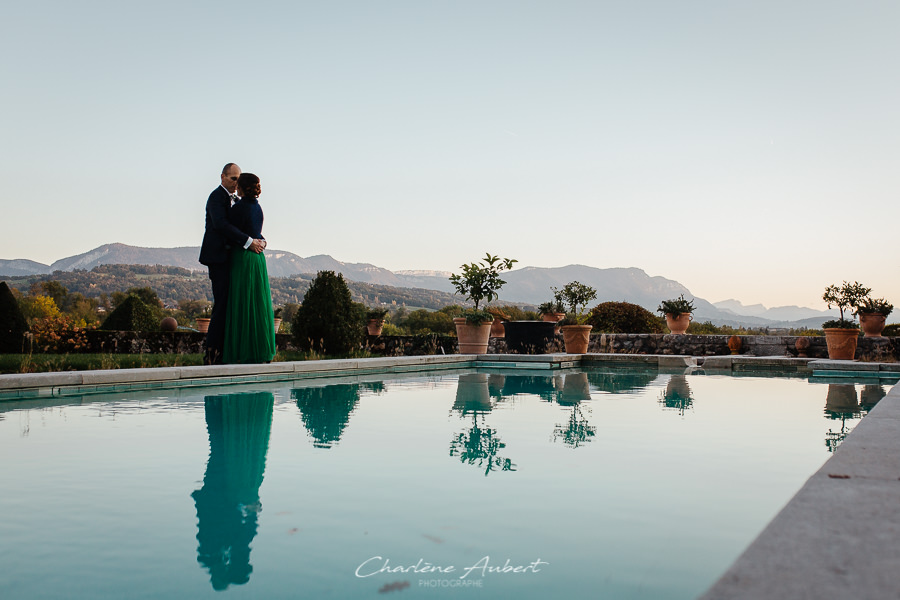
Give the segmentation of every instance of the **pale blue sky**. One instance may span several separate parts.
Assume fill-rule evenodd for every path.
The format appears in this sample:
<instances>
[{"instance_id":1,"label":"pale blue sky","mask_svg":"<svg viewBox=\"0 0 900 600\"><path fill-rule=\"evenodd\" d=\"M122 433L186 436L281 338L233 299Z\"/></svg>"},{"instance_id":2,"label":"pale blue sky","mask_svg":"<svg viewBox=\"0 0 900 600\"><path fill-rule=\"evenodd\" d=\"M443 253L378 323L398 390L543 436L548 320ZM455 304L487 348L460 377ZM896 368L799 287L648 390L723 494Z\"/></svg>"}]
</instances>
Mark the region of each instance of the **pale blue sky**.
<instances>
[{"instance_id":1,"label":"pale blue sky","mask_svg":"<svg viewBox=\"0 0 900 600\"><path fill-rule=\"evenodd\" d=\"M26 258L46 263L111 242L158 247L199 245L203 231L203 205L225 161L261 176L269 247L307 256L327 253L344 262L368 262L387 268L453 270L490 252L533 266L633 267L680 281L701 298L821 307L821 294L827 284L856 279L900 306L900 259L896 248L900 146L899 3L892 1L562 1L168 2L47 2L14 3L4 9L0 162L6 184L0 258Z\"/></svg>"}]
</instances>

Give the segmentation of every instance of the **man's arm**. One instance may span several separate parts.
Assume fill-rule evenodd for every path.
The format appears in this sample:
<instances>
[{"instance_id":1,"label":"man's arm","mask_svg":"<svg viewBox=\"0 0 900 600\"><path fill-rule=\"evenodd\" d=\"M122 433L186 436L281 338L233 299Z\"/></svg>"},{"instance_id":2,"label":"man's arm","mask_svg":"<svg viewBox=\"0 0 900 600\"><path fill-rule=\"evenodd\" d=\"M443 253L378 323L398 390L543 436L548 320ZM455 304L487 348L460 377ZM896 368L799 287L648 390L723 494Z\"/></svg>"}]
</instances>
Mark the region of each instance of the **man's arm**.
<instances>
[{"instance_id":1,"label":"man's arm","mask_svg":"<svg viewBox=\"0 0 900 600\"><path fill-rule=\"evenodd\" d=\"M242 247L250 250L256 253L260 253L265 247L242 232L228 220L228 213L229 205L228 197L216 191L210 195L207 203L206 210L213 228L223 234L228 241L233 245Z\"/></svg>"}]
</instances>

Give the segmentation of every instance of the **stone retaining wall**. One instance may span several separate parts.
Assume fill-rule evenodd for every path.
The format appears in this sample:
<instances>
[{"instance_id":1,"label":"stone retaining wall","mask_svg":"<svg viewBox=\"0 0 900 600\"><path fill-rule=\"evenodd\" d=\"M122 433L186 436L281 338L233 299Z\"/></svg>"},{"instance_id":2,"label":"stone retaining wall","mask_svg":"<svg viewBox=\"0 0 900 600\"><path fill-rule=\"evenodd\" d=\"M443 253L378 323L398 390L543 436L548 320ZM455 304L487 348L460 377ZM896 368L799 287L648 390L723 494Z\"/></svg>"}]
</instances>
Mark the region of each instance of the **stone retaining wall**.
<instances>
[{"instance_id":1,"label":"stone retaining wall","mask_svg":"<svg viewBox=\"0 0 900 600\"><path fill-rule=\"evenodd\" d=\"M599 334L592 334L588 352L605 353L677 355L704 356L729 355L728 340L730 336L718 335L626 334ZM379 336L369 338L370 352L391 356L439 353L457 353L456 340L445 336ZM795 345L799 336L738 336L742 343L738 354L750 356L769 356L798 357L798 351ZM900 337L885 337L873 338L859 337L855 359L861 360L893 362L900 359ZM806 353L808 358L828 358L827 348L824 336L808 336L810 345ZM491 338L487 353L500 354L508 352L503 338ZM564 351L563 336L559 335L546 348L547 353ZM414 338L431 338L441 341L413 342Z\"/></svg>"},{"instance_id":2,"label":"stone retaining wall","mask_svg":"<svg viewBox=\"0 0 900 600\"><path fill-rule=\"evenodd\" d=\"M600 353L644 354L710 356L731 354L727 344L729 335L610 334L592 334L588 352ZM132 332L87 330L88 347L84 352L101 353L201 353L206 334L197 332ZM367 336L366 347L372 354L386 356L407 356L458 353L456 339L445 335L429 334L412 336ZM738 336L742 342L739 354L751 356L799 356L796 347L797 336ZM855 358L859 360L891 362L900 360L900 337L860 337ZM811 358L827 358L827 349L824 336L810 336L807 356ZM507 352L504 338L491 338L488 353L502 354ZM278 350L293 350L290 334L277 334L276 343ZM546 348L547 353L564 351L563 336L559 335Z\"/></svg>"},{"instance_id":3,"label":"stone retaining wall","mask_svg":"<svg viewBox=\"0 0 900 600\"><path fill-rule=\"evenodd\" d=\"M183 354L202 353L206 334L192 331L162 332L148 332L85 330L88 346L83 352L88 353L133 354L149 353L168 354ZM290 334L276 334L276 345L279 350L288 349L290 341Z\"/></svg>"}]
</instances>

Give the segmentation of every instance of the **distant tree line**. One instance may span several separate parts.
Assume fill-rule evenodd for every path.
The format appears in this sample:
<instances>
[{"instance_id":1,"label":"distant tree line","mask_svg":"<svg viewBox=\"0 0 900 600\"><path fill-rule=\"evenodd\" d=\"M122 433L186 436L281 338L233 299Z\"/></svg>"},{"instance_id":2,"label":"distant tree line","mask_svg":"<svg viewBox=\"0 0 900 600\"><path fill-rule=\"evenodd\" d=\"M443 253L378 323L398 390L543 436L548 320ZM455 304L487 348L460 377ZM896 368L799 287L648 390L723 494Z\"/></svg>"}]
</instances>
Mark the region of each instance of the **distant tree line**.
<instances>
[{"instance_id":1,"label":"distant tree line","mask_svg":"<svg viewBox=\"0 0 900 600\"><path fill-rule=\"evenodd\" d=\"M67 289L70 294L80 294L84 297L97 299L101 304L103 296L110 297L115 293L134 288L148 287L154 290L165 306L172 308L187 300L201 300L212 301L212 292L207 273L203 271L191 271L180 267L157 265L101 265L90 270L56 271L48 275L15 276L3 278L10 287L26 294L35 283L55 282ZM435 309L460 303L460 297L444 292L417 288L402 288L358 282L347 281L353 301L372 306L402 306ZM314 277L310 275L295 275L290 277L271 277L270 281L273 303L277 306L293 303L300 304Z\"/></svg>"}]
</instances>

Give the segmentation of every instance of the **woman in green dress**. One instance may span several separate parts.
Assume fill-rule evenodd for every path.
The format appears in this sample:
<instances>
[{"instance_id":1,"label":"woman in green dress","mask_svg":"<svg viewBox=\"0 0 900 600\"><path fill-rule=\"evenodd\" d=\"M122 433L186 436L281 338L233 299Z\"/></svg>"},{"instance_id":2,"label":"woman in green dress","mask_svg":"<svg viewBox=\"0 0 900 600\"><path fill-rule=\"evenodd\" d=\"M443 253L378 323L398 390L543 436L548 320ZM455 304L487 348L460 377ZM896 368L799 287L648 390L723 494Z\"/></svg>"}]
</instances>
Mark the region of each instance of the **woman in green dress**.
<instances>
[{"instance_id":1,"label":"woman in green dress","mask_svg":"<svg viewBox=\"0 0 900 600\"><path fill-rule=\"evenodd\" d=\"M264 253L256 253L240 247L233 247L230 257L231 278L227 310L224 358L224 363L266 363L273 359L276 351L273 308ZM229 213L229 222L252 239L262 239L263 213L258 201L261 190L259 177L251 173L241 173L237 186L241 199L232 206Z\"/></svg>"}]
</instances>

